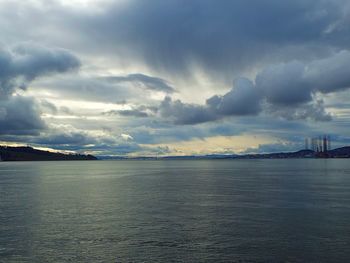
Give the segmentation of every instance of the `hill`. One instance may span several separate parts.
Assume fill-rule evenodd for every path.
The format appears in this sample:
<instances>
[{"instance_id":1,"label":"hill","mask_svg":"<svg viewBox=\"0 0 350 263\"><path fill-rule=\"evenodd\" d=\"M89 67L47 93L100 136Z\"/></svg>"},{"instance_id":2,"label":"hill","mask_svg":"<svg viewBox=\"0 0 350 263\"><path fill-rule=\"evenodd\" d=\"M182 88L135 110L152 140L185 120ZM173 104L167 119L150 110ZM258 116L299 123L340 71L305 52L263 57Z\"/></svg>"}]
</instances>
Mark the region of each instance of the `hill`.
<instances>
[{"instance_id":1,"label":"hill","mask_svg":"<svg viewBox=\"0 0 350 263\"><path fill-rule=\"evenodd\" d=\"M0 160L5 161L50 161L73 160L97 160L97 158L91 155L71 154L66 154L62 153L45 151L32 148L33 147L18 147L0 146Z\"/></svg>"},{"instance_id":2,"label":"hill","mask_svg":"<svg viewBox=\"0 0 350 263\"><path fill-rule=\"evenodd\" d=\"M343 147L331 150L328 152L332 158L350 158L350 146L345 146L347 147Z\"/></svg>"}]
</instances>

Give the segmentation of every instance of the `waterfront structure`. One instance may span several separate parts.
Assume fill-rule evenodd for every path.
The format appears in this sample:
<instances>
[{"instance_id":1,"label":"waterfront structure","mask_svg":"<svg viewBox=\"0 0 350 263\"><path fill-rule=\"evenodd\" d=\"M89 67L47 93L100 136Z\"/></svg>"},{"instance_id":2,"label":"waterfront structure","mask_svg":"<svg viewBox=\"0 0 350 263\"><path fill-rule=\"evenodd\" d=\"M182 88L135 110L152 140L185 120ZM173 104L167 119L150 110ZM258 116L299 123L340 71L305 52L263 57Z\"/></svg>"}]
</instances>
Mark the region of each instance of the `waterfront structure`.
<instances>
[{"instance_id":1,"label":"waterfront structure","mask_svg":"<svg viewBox=\"0 0 350 263\"><path fill-rule=\"evenodd\" d=\"M330 149L331 151L331 140L329 135L323 135L325 136L314 137L310 139L311 138L306 138L305 141L305 149L308 150L310 150L309 149L313 151L317 153L327 153ZM310 148L310 143L311 145L311 149Z\"/></svg>"},{"instance_id":2,"label":"waterfront structure","mask_svg":"<svg viewBox=\"0 0 350 263\"><path fill-rule=\"evenodd\" d=\"M309 138L305 138L305 150L309 150Z\"/></svg>"}]
</instances>

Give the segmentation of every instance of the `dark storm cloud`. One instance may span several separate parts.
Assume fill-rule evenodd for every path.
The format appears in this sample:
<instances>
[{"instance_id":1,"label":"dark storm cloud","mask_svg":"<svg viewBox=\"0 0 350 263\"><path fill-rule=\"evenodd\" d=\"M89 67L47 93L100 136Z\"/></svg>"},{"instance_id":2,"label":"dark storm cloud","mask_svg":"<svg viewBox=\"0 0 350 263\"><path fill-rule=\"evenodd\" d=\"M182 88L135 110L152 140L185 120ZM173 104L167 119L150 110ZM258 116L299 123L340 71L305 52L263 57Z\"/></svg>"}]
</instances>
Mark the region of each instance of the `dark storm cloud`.
<instances>
[{"instance_id":1,"label":"dark storm cloud","mask_svg":"<svg viewBox=\"0 0 350 263\"><path fill-rule=\"evenodd\" d=\"M22 43L8 48L2 48L0 51L0 134L36 134L41 130L45 128L45 124L40 117L39 103L34 99L20 95L15 95L16 89L25 89L29 83L38 77L45 76L52 73L62 73L79 67L80 63L78 59L65 50L56 48L49 48L32 43ZM44 101L40 104L44 108L48 108L53 112L57 111L54 105Z\"/></svg>"},{"instance_id":2,"label":"dark storm cloud","mask_svg":"<svg viewBox=\"0 0 350 263\"><path fill-rule=\"evenodd\" d=\"M253 83L249 79L241 78L236 80L234 84L234 89L232 89L227 93L223 96L214 96L210 98L206 101L207 106L213 111L220 115L225 116L234 116L255 115L261 111L261 95L259 91L255 87Z\"/></svg>"},{"instance_id":3,"label":"dark storm cloud","mask_svg":"<svg viewBox=\"0 0 350 263\"><path fill-rule=\"evenodd\" d=\"M277 0L228 1L196 0L171 0L167 1L159 0L132 0L121 4L117 3L109 5L104 11L92 16L73 18L67 20L79 25L80 32L91 40L90 45L103 46L108 50L119 50L121 55L125 55L145 61L152 67L165 70L186 72L194 61L209 70L230 72L249 66L262 59L273 60L288 59L297 57L301 59L324 55L328 50L330 46L337 43L329 29L332 25L342 19L344 1L323 0L319 1L307 0L287 0L282 2ZM100 42L95 43L94 38Z\"/></svg>"},{"instance_id":4,"label":"dark storm cloud","mask_svg":"<svg viewBox=\"0 0 350 263\"><path fill-rule=\"evenodd\" d=\"M273 104L288 105L296 105L311 101L313 94L317 92L322 93L330 93L340 91L350 87L350 51L341 51L329 57L313 61L309 63L293 62L271 66L268 67L258 74L256 78L256 86L263 91L266 97L267 101Z\"/></svg>"},{"instance_id":5,"label":"dark storm cloud","mask_svg":"<svg viewBox=\"0 0 350 263\"><path fill-rule=\"evenodd\" d=\"M324 107L324 103L321 99L304 104L297 106L299 107L288 106L282 107L270 104L267 107L266 111L273 116L281 117L287 120L308 120L310 119L316 121L331 121L332 119L331 114L327 113Z\"/></svg>"},{"instance_id":6,"label":"dark storm cloud","mask_svg":"<svg viewBox=\"0 0 350 263\"><path fill-rule=\"evenodd\" d=\"M127 1L104 1L87 8L69 8L58 1L22 1L14 3L7 1L3 4L1 12L2 22L2 30L8 39L15 39L20 35L23 39L44 38L50 43L67 46L89 56L104 54L114 58L123 57L126 62L146 62L151 68L187 73L193 63L211 71L231 73L265 61L285 61L295 58L305 60L326 55L333 48L349 48L348 26L350 9L347 0L287 0L283 1L273 0L230 1L194 0L129 0ZM15 30L8 30L10 24Z\"/></svg>"},{"instance_id":7,"label":"dark storm cloud","mask_svg":"<svg viewBox=\"0 0 350 263\"><path fill-rule=\"evenodd\" d=\"M32 81L38 77L47 75L51 73L63 73L79 67L80 63L78 59L67 51L62 49L45 47L34 43L27 42L25 43L18 44L9 48L4 48L0 49L0 98L8 96L12 94L17 87L23 89Z\"/></svg>"},{"instance_id":8,"label":"dark storm cloud","mask_svg":"<svg viewBox=\"0 0 350 263\"><path fill-rule=\"evenodd\" d=\"M20 135L31 135L38 134L38 132L46 127L44 122L40 119L40 112L38 107L36 103L32 98L28 98L20 96L12 96L5 100L1 99L0 102L0 135L9 135L13 134Z\"/></svg>"},{"instance_id":9,"label":"dark storm cloud","mask_svg":"<svg viewBox=\"0 0 350 263\"><path fill-rule=\"evenodd\" d=\"M265 96L267 101L272 104L283 105L296 105L302 103L308 102L312 100L311 87L305 83L304 78L304 70L305 66L300 62L291 62L289 63L270 66L265 69L257 75L256 80L256 86L263 92Z\"/></svg>"},{"instance_id":10,"label":"dark storm cloud","mask_svg":"<svg viewBox=\"0 0 350 263\"><path fill-rule=\"evenodd\" d=\"M306 81L310 83L313 88L323 93L329 93L344 90L350 87L350 51L344 50L331 57L318 60L314 61L309 64L305 70L305 75Z\"/></svg>"},{"instance_id":11,"label":"dark storm cloud","mask_svg":"<svg viewBox=\"0 0 350 263\"><path fill-rule=\"evenodd\" d=\"M166 119L168 118L176 124L194 124L206 122L216 120L216 115L208 107L194 104L190 104L184 103L179 100L173 101L170 97L166 97L162 102L159 108L159 111L162 117Z\"/></svg>"},{"instance_id":12,"label":"dark storm cloud","mask_svg":"<svg viewBox=\"0 0 350 263\"><path fill-rule=\"evenodd\" d=\"M180 101L181 100L172 101L170 97L165 98L159 107L159 111L162 117L167 118L173 118L175 124L196 124L220 119L226 116L234 116L255 115L260 112L261 96L254 86L252 82L247 79L242 78L237 80L235 83L235 88L231 90L223 96L216 95L210 98L206 101L206 105L187 104Z\"/></svg>"},{"instance_id":13,"label":"dark storm cloud","mask_svg":"<svg viewBox=\"0 0 350 263\"><path fill-rule=\"evenodd\" d=\"M193 124L211 121L220 119L226 116L233 116L256 115L263 111L291 120L299 119L300 120L311 119L317 121L327 121L331 120L331 115L326 112L323 100L316 98L318 94L333 93L350 88L350 51L341 51L327 58L313 61L309 63L304 63L295 61L288 63L273 65L267 67L257 74L255 84L247 79L241 78L234 83L234 88L224 95L220 96L216 95L208 99L205 105L185 104L178 100L173 102L169 97L165 99L160 106L160 112L163 117L172 117L176 124Z\"/></svg>"}]
</instances>

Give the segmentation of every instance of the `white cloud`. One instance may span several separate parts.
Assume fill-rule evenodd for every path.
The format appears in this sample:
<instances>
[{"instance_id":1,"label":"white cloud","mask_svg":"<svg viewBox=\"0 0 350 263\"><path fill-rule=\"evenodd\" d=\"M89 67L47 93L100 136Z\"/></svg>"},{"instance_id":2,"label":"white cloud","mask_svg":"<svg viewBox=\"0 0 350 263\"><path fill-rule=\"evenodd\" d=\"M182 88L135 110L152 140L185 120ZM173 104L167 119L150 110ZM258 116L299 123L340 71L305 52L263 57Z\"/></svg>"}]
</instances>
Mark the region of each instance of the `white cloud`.
<instances>
[{"instance_id":1,"label":"white cloud","mask_svg":"<svg viewBox=\"0 0 350 263\"><path fill-rule=\"evenodd\" d=\"M121 138L122 136L123 140L128 141L132 141L134 139L131 135L127 134L121 134Z\"/></svg>"}]
</instances>

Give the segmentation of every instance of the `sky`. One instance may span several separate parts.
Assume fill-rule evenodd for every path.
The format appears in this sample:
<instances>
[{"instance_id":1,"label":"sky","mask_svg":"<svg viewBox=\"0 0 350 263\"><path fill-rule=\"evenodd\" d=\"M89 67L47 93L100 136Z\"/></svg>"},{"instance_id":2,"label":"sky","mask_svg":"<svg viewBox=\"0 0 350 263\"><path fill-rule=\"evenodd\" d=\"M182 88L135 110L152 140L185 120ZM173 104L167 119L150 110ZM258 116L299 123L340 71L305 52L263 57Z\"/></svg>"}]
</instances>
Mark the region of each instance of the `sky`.
<instances>
[{"instance_id":1,"label":"sky","mask_svg":"<svg viewBox=\"0 0 350 263\"><path fill-rule=\"evenodd\" d=\"M92 154L99 156L147 156L255 153L298 150L303 148L305 138L326 134L331 136L333 147L350 145L350 1L343 0L157 0L0 0L0 145L28 145L41 148Z\"/></svg>"}]
</instances>

